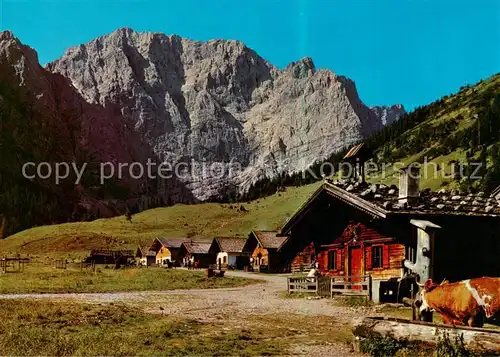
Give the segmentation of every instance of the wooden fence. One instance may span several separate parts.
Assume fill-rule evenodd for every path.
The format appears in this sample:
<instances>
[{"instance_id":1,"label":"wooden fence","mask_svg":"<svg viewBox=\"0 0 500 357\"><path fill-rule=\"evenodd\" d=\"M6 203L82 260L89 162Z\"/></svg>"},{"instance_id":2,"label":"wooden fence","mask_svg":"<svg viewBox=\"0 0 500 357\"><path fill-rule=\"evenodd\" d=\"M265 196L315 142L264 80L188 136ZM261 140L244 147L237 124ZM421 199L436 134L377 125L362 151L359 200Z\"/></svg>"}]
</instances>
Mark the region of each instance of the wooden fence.
<instances>
[{"instance_id":1,"label":"wooden fence","mask_svg":"<svg viewBox=\"0 0 500 357\"><path fill-rule=\"evenodd\" d=\"M288 278L288 293L313 293L325 297L333 297L334 294L338 294L356 296L365 296L369 299L371 299L371 278L368 274L361 276L347 276L310 277Z\"/></svg>"},{"instance_id":2,"label":"wooden fence","mask_svg":"<svg viewBox=\"0 0 500 357\"><path fill-rule=\"evenodd\" d=\"M288 278L288 293L316 293L318 289L318 278L310 278L302 277L300 278Z\"/></svg>"}]
</instances>

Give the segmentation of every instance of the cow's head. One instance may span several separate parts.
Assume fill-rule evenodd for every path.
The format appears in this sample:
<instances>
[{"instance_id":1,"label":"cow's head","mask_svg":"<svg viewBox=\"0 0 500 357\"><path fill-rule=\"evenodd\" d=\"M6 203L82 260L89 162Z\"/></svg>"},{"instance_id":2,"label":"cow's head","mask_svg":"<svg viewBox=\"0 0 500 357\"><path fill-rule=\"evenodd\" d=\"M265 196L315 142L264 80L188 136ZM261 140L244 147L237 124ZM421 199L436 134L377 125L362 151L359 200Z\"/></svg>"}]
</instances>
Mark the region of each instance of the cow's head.
<instances>
[{"instance_id":1,"label":"cow's head","mask_svg":"<svg viewBox=\"0 0 500 357\"><path fill-rule=\"evenodd\" d=\"M427 279L423 284L418 284L422 289L416 294L414 303L418 310L420 318L425 320L424 316L428 315L434 310L429 304L426 295L428 293L438 286L438 284L433 283L431 279Z\"/></svg>"}]
</instances>

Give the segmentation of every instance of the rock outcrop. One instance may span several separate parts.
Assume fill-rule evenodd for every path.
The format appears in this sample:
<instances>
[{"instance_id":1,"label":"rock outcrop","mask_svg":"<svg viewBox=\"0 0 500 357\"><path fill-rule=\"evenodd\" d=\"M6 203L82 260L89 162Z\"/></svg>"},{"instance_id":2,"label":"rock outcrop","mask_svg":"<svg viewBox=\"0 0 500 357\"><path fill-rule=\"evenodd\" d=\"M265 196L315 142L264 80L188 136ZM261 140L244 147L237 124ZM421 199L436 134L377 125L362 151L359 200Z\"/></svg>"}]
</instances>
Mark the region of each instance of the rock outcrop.
<instances>
[{"instance_id":1,"label":"rock outcrop","mask_svg":"<svg viewBox=\"0 0 500 357\"><path fill-rule=\"evenodd\" d=\"M151 148L159 159L181 168L178 176L199 200L215 198L232 187L243 192L262 177L273 177L279 173L299 171L343 148L353 144L393 121L405 111L401 106L368 108L359 99L354 82L327 70L317 69L309 57L291 64L283 70L276 68L240 42L220 40L200 42L157 33L141 33L125 28L68 50L63 57L47 66L48 71L60 74L69 79L74 87L90 105L105 107L118 107L124 119L123 125L134 129ZM122 149L127 150L132 147L131 143Z\"/></svg>"},{"instance_id":2,"label":"rock outcrop","mask_svg":"<svg viewBox=\"0 0 500 357\"><path fill-rule=\"evenodd\" d=\"M36 52L31 48L22 44L10 31L0 32L0 155L3 164L0 173L0 219L0 237L37 224L60 222L118 215L126 213L127 205L143 209L160 202L192 202L194 198L181 182L176 180L147 181L134 179L126 172L119 181L116 175L101 186L99 180L100 163L122 163L143 162L154 155L153 150L127 122L118 107L109 103L105 105L84 99L63 75L50 72L40 66ZM56 163L74 163L79 168L88 164L80 184L76 185L72 174L56 183L54 173L47 178L36 177L30 180L23 176L22 167L28 161L37 165L45 161L54 169Z\"/></svg>"}]
</instances>

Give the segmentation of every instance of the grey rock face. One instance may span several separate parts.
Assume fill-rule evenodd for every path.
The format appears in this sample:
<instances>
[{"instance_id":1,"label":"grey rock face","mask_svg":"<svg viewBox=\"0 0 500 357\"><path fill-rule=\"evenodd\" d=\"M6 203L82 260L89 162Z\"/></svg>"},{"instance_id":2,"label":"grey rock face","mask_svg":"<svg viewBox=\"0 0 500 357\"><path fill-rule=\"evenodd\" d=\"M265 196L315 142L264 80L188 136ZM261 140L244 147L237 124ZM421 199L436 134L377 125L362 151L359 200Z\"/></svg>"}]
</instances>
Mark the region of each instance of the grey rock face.
<instances>
[{"instance_id":1,"label":"grey rock face","mask_svg":"<svg viewBox=\"0 0 500 357\"><path fill-rule=\"evenodd\" d=\"M370 107L371 110L377 118L381 121L382 125L390 125L399 119L399 118L406 113L402 105L398 104L390 106L378 106Z\"/></svg>"},{"instance_id":2,"label":"grey rock face","mask_svg":"<svg viewBox=\"0 0 500 357\"><path fill-rule=\"evenodd\" d=\"M109 163L115 166L119 163L146 162L147 158L154 155L153 151L140 135L130 127L120 112L121 108L108 102L104 104L86 99L69 83L68 78L56 73L51 73L39 65L37 53L31 48L23 44L9 31L0 32L0 82L5 86L11 87L15 90L22 89L23 97L23 105L32 107L35 112L32 122L35 132L41 127L46 128L46 133L39 132L37 138L42 151L43 135L58 139L56 152L40 151L39 160L51 162L75 162L81 166L84 162L88 165L86 173L98 175L97 163ZM94 180L82 181L85 187L70 185L62 187L54 187L44 182L40 184L56 194L64 195L64 200L70 202L72 197L76 206L80 206L90 213L100 212L100 216L111 216L124 213L126 209L126 204L144 209L150 207L153 201L160 201L172 203L195 201L183 184L175 179L158 182L147 182L148 186L158 186L159 190L145 189L145 180L135 180L125 171L122 180L111 179L107 183L119 188L122 197L109 198L109 194L101 189ZM69 211L68 216L73 212Z\"/></svg>"},{"instance_id":3,"label":"grey rock face","mask_svg":"<svg viewBox=\"0 0 500 357\"><path fill-rule=\"evenodd\" d=\"M307 58L291 64L283 70L276 68L240 42L220 40L200 42L157 33L138 33L130 29L121 29L83 45L69 49L62 58L48 65L49 70L69 78L73 85L88 102L103 106L118 105L128 126L132 127L152 146L157 157L174 165L181 162L190 164L183 169L182 180L198 199L215 198L230 187L244 191L261 178L299 171L343 148L353 144L391 122L405 110L401 106L369 108L360 101L353 81L326 70L316 69L311 59ZM226 170L222 178L219 170Z\"/></svg>"}]
</instances>

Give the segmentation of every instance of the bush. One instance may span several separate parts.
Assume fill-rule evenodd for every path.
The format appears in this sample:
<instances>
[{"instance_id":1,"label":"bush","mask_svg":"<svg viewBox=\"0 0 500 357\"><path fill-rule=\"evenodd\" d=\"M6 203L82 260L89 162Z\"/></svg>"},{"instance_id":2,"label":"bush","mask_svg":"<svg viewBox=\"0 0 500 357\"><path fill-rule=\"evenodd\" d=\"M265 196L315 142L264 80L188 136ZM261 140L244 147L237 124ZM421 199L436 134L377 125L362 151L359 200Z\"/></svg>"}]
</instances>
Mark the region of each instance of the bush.
<instances>
[{"instance_id":1,"label":"bush","mask_svg":"<svg viewBox=\"0 0 500 357\"><path fill-rule=\"evenodd\" d=\"M385 337L374 335L369 338L363 339L360 344L361 352L370 354L370 356L377 357L395 356L399 350L407 350L411 343L409 341L405 341L397 340L393 338L389 337Z\"/></svg>"},{"instance_id":2,"label":"bush","mask_svg":"<svg viewBox=\"0 0 500 357\"><path fill-rule=\"evenodd\" d=\"M439 337L437 347L436 345L435 357L474 357L479 355L467 349L464 343L463 335L457 336L452 340L446 332L442 337Z\"/></svg>"},{"instance_id":3,"label":"bush","mask_svg":"<svg viewBox=\"0 0 500 357\"><path fill-rule=\"evenodd\" d=\"M397 356L422 356L445 357L479 357L480 355L471 351L466 348L462 335L458 336L451 340L447 333L439 337L437 345L433 348L421 342L414 342L406 340L398 340L391 337L374 335L362 340L360 344L361 352L369 354L374 357Z\"/></svg>"}]
</instances>

